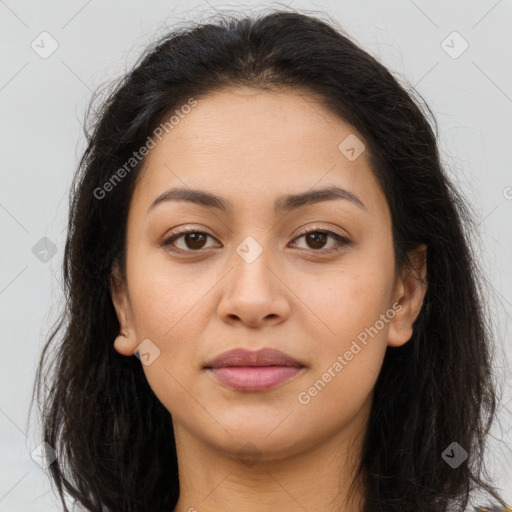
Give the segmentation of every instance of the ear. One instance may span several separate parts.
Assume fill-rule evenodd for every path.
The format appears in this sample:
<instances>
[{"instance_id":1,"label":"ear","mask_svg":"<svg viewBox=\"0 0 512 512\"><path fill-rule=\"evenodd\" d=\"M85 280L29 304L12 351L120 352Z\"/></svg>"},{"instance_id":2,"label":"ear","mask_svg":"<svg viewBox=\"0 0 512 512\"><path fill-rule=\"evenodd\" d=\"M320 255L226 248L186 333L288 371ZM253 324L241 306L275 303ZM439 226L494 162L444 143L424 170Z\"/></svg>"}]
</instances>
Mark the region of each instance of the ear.
<instances>
[{"instance_id":1,"label":"ear","mask_svg":"<svg viewBox=\"0 0 512 512\"><path fill-rule=\"evenodd\" d=\"M427 289L427 269L426 260L427 246L422 244L408 254L412 269L405 266L402 268L396 284L395 297L393 309L395 310L395 315L390 322L390 326L388 334L388 346L397 347L404 345L412 337L413 331L413 325L420 312Z\"/></svg>"},{"instance_id":2,"label":"ear","mask_svg":"<svg viewBox=\"0 0 512 512\"><path fill-rule=\"evenodd\" d=\"M118 353L127 356L132 356L137 345L135 331L132 324L131 306L128 295L126 281L121 274L120 267L116 261L113 265L110 277L110 291L113 303L120 326L120 332L114 342L114 347ZM122 336L121 332L127 333L128 337Z\"/></svg>"}]
</instances>

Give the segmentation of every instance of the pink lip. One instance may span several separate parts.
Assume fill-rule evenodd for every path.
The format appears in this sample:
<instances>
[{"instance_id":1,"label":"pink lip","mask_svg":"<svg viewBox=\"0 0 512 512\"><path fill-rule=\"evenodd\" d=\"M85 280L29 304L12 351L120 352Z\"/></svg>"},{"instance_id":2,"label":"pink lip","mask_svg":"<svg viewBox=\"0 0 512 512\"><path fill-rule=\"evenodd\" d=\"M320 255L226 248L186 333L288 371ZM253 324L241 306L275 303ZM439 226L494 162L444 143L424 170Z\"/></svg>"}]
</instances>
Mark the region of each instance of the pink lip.
<instances>
[{"instance_id":1,"label":"pink lip","mask_svg":"<svg viewBox=\"0 0 512 512\"><path fill-rule=\"evenodd\" d=\"M220 382L234 389L241 391L260 391L272 388L292 378L304 368L302 364L291 357L275 349L264 348L255 352L244 349L235 349L224 353L205 366Z\"/></svg>"}]
</instances>

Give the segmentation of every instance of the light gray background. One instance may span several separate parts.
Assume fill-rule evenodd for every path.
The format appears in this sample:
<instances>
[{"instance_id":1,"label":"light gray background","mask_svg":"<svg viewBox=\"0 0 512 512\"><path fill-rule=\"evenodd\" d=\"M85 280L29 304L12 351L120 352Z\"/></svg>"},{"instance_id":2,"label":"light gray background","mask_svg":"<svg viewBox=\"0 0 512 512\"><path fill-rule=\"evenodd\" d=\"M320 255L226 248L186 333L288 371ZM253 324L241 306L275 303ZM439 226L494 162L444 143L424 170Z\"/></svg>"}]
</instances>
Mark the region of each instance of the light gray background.
<instances>
[{"instance_id":1,"label":"light gray background","mask_svg":"<svg viewBox=\"0 0 512 512\"><path fill-rule=\"evenodd\" d=\"M0 416L1 451L0 490L0 512L61 510L44 472L29 456L38 443L35 420L27 431L27 416L35 369L43 343L62 301L59 280L66 230L68 190L80 154L85 147L81 123L93 89L123 72L139 55L144 46L175 23L204 18L218 10L239 10L250 5L253 11L279 4L206 2L126 1L76 0L72 1L0 0L0 109L1 172L0 217L2 236L0 291L2 346ZM511 382L507 369L512 357L509 323L511 309L512 201L511 145L512 137L512 71L509 63L512 46L512 5L510 0L454 1L439 0L349 1L291 1L292 8L328 12L363 47L391 69L393 73L414 85L432 108L439 123L441 151L453 177L476 210L479 232L474 234L477 257L488 274L492 292L488 305L499 343L497 364L501 372L502 404L491 442L488 465L506 499L512 503L511 437L510 394ZM48 31L60 46L45 60L30 47L43 31ZM447 54L441 43L455 30L469 43L468 49L456 59ZM45 235L57 246L56 255L44 264L32 251L33 246ZM447 42L455 53L462 48L462 41L452 37Z\"/></svg>"}]
</instances>

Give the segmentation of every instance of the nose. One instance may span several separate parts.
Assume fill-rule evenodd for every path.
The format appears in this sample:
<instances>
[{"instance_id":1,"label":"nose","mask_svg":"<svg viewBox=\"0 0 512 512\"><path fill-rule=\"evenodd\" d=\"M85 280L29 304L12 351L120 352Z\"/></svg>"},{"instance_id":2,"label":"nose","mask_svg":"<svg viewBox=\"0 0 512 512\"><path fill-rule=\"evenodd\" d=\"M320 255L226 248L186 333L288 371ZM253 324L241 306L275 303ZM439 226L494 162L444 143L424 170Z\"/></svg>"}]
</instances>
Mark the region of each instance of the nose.
<instances>
[{"instance_id":1,"label":"nose","mask_svg":"<svg viewBox=\"0 0 512 512\"><path fill-rule=\"evenodd\" d=\"M278 325L287 320L290 314L290 305L287 295L287 287L277 269L273 268L269 250L265 250L253 261L244 259L235 252L232 259L233 267L224 280L224 286L218 308L218 314L222 321L233 325L240 323L252 328Z\"/></svg>"}]
</instances>

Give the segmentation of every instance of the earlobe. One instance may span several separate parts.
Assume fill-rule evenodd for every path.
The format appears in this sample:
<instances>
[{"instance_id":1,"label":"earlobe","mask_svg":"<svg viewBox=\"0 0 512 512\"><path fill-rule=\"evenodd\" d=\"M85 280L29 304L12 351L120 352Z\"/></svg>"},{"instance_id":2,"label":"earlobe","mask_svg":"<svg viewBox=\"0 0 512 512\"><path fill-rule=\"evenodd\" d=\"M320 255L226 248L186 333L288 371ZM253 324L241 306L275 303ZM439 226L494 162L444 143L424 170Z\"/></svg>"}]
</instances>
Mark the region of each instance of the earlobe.
<instances>
[{"instance_id":1,"label":"earlobe","mask_svg":"<svg viewBox=\"0 0 512 512\"><path fill-rule=\"evenodd\" d=\"M394 318L390 323L390 327L388 333L388 346L397 347L404 345L412 336L414 323L420 313L424 300L427 289L427 273L426 258L427 246L422 244L409 254L410 268L406 266L402 269L401 276L397 285L396 302L399 306L394 308L396 312Z\"/></svg>"},{"instance_id":2,"label":"earlobe","mask_svg":"<svg viewBox=\"0 0 512 512\"><path fill-rule=\"evenodd\" d=\"M114 347L116 351L122 355L130 356L134 355L135 345L133 340L129 333L124 331L117 336L114 342Z\"/></svg>"},{"instance_id":3,"label":"earlobe","mask_svg":"<svg viewBox=\"0 0 512 512\"><path fill-rule=\"evenodd\" d=\"M118 264L114 262L110 278L110 289L112 300L121 331L114 341L114 347L116 351L122 355L129 356L133 355L136 345L136 338L130 326L130 318L128 313L129 309L129 302L126 295L126 288L123 280L120 274L120 270Z\"/></svg>"}]
</instances>

